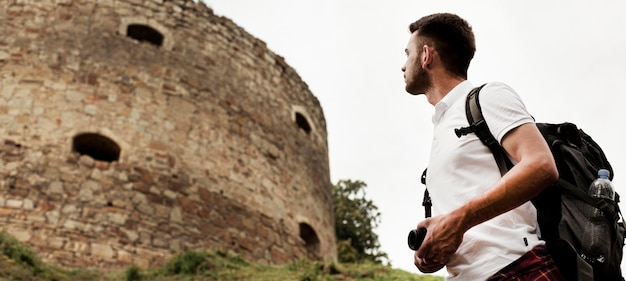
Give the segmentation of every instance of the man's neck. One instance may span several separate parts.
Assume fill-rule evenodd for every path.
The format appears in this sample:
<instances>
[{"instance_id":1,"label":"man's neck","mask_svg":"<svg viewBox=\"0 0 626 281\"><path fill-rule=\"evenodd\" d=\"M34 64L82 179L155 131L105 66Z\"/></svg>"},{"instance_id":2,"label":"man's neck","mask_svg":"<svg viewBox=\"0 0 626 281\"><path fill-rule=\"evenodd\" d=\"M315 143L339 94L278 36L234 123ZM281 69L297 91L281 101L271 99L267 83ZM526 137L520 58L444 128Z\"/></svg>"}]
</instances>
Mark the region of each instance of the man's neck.
<instances>
[{"instance_id":1,"label":"man's neck","mask_svg":"<svg viewBox=\"0 0 626 281\"><path fill-rule=\"evenodd\" d=\"M449 76L443 79L433 79L433 85L425 94L427 98L428 102L434 106L440 101L453 89L459 84L466 80L462 78L458 77L451 77Z\"/></svg>"}]
</instances>

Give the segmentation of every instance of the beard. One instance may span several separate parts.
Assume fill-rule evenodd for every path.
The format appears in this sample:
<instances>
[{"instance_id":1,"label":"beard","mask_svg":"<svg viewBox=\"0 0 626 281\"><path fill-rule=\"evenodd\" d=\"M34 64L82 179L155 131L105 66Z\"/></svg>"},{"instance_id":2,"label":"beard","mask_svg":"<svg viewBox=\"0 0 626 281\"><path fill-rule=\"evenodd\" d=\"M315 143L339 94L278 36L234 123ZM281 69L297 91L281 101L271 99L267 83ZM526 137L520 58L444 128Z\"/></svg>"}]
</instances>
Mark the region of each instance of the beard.
<instances>
[{"instance_id":1,"label":"beard","mask_svg":"<svg viewBox=\"0 0 626 281\"><path fill-rule=\"evenodd\" d=\"M421 64L417 64L417 70L413 78L406 85L406 91L413 95L417 95L424 94L432 85L432 79L428 73L422 68Z\"/></svg>"}]
</instances>

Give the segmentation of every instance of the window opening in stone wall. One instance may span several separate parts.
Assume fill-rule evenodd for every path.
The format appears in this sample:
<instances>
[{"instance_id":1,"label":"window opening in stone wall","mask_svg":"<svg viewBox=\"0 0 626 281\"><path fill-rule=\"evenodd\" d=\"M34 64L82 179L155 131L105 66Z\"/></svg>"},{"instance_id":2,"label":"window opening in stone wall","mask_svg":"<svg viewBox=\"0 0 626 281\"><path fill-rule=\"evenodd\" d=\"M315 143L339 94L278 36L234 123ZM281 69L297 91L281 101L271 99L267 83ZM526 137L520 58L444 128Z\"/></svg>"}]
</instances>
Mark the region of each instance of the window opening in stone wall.
<instances>
[{"instance_id":1,"label":"window opening in stone wall","mask_svg":"<svg viewBox=\"0 0 626 281\"><path fill-rule=\"evenodd\" d=\"M164 36L160 32L153 28L149 26L140 24L130 24L127 28L127 33L126 31L127 36L137 40L141 42L147 42L154 45L159 47L163 45Z\"/></svg>"},{"instance_id":2,"label":"window opening in stone wall","mask_svg":"<svg viewBox=\"0 0 626 281\"><path fill-rule=\"evenodd\" d=\"M320 253L320 241L315 231L309 224L305 223L300 223L299 226L300 235L301 239L305 242L305 247L309 256L317 258Z\"/></svg>"},{"instance_id":3,"label":"window opening in stone wall","mask_svg":"<svg viewBox=\"0 0 626 281\"><path fill-rule=\"evenodd\" d=\"M81 155L87 155L96 160L111 162L119 160L120 152L121 150L119 145L111 139L96 133L84 133L74 137L72 145L72 151L80 154Z\"/></svg>"},{"instance_id":4,"label":"window opening in stone wall","mask_svg":"<svg viewBox=\"0 0 626 281\"><path fill-rule=\"evenodd\" d=\"M306 132L308 134L310 134L312 129L308 121L304 115L298 112L296 112L295 115L295 121L299 128Z\"/></svg>"}]
</instances>

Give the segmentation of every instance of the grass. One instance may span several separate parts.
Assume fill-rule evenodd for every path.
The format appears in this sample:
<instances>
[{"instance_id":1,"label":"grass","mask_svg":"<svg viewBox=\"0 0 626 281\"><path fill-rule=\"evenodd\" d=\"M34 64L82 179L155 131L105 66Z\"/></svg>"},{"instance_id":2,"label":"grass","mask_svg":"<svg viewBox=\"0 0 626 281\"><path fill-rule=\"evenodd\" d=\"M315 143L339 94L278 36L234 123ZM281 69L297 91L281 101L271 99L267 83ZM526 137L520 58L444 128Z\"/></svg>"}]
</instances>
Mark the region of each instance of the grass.
<instances>
[{"instance_id":1,"label":"grass","mask_svg":"<svg viewBox=\"0 0 626 281\"><path fill-rule=\"evenodd\" d=\"M133 265L124 270L105 270L67 269L44 263L28 248L19 243L16 239L4 232L0 232L0 280L41 281L214 281L236 281L240 280L261 281L372 281L395 280L422 281L440 281L443 277L424 275L418 275L379 264L366 263L362 264L330 264L300 260L286 265L274 266L251 263L243 259L238 255L221 252L208 252L188 251L174 257L163 267L143 269Z\"/></svg>"}]
</instances>

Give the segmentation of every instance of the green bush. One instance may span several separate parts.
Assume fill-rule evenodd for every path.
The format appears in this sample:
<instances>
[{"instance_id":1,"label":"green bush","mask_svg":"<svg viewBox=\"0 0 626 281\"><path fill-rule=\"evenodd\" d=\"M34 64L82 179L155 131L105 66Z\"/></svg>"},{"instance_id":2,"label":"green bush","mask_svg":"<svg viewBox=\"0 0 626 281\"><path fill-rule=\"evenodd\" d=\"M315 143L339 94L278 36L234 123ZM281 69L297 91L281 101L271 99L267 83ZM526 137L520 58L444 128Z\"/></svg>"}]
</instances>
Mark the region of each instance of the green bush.
<instances>
[{"instance_id":1,"label":"green bush","mask_svg":"<svg viewBox=\"0 0 626 281\"><path fill-rule=\"evenodd\" d=\"M378 236L374 231L380 222L381 215L373 201L367 198L365 190L366 185L363 181L341 180L334 185L333 192L333 199L336 235L338 246L338 256L339 262L346 263L370 261L381 264L385 258L388 260L387 254L380 249L381 247Z\"/></svg>"},{"instance_id":2,"label":"green bush","mask_svg":"<svg viewBox=\"0 0 626 281\"><path fill-rule=\"evenodd\" d=\"M167 275L186 274L200 274L206 272L209 268L207 260L207 254L194 251L188 251L184 253L174 257L165 265L164 270Z\"/></svg>"},{"instance_id":3,"label":"green bush","mask_svg":"<svg viewBox=\"0 0 626 281\"><path fill-rule=\"evenodd\" d=\"M125 273L126 277L126 281L140 281L141 279L140 271L138 267L136 265L132 265L127 269Z\"/></svg>"},{"instance_id":4,"label":"green bush","mask_svg":"<svg viewBox=\"0 0 626 281\"><path fill-rule=\"evenodd\" d=\"M28 248L24 246L16 239L2 231L0 234L0 248L3 254L10 259L14 261L28 266L32 268L34 274L38 274L44 271L42 263L32 251Z\"/></svg>"}]
</instances>

